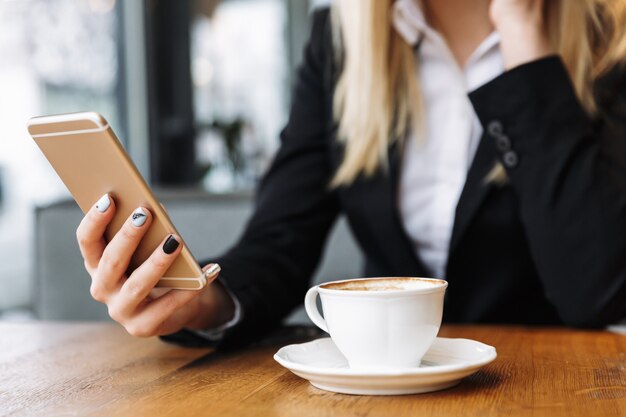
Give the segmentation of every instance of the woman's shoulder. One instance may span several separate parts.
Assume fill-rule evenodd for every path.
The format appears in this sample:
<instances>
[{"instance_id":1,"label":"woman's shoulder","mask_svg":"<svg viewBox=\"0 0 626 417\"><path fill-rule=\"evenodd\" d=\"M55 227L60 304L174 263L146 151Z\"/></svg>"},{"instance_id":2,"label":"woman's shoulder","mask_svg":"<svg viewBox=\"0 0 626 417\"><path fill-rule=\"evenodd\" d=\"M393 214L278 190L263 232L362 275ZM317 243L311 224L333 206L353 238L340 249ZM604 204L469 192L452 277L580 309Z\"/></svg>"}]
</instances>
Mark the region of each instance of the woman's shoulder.
<instances>
[{"instance_id":1,"label":"woman's shoulder","mask_svg":"<svg viewBox=\"0 0 626 417\"><path fill-rule=\"evenodd\" d=\"M312 13L311 18L311 26L309 40L305 52L311 60L304 59L304 64L313 64L319 68L322 72L324 85L328 86L332 86L336 80L338 73L338 67L339 63L333 49L335 45L334 39L332 19L332 9L328 6L315 9Z\"/></svg>"},{"instance_id":2,"label":"woman's shoulder","mask_svg":"<svg viewBox=\"0 0 626 417\"><path fill-rule=\"evenodd\" d=\"M311 18L311 29L309 43L314 52L320 55L322 58L327 59L332 56L333 37L333 33L331 17L331 10L329 6L326 6L315 9L312 13Z\"/></svg>"},{"instance_id":3,"label":"woman's shoulder","mask_svg":"<svg viewBox=\"0 0 626 417\"><path fill-rule=\"evenodd\" d=\"M312 30L313 34L326 32L331 30L331 11L330 6L316 7L312 12L311 18L312 24Z\"/></svg>"},{"instance_id":4,"label":"woman's shoulder","mask_svg":"<svg viewBox=\"0 0 626 417\"><path fill-rule=\"evenodd\" d=\"M320 6L313 8L312 13L312 17L314 21L321 21L319 22L325 21L325 20L330 18L330 12L331 6L329 5L323 5L325 6Z\"/></svg>"}]
</instances>

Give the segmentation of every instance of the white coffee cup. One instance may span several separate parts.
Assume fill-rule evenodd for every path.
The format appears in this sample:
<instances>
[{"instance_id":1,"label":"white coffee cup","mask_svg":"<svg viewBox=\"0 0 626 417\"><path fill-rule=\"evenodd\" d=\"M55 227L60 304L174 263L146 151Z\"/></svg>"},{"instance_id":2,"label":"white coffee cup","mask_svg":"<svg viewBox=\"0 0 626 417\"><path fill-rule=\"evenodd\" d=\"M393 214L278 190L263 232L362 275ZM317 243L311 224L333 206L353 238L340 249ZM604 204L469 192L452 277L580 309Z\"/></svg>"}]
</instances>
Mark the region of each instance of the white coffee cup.
<instances>
[{"instance_id":1,"label":"white coffee cup","mask_svg":"<svg viewBox=\"0 0 626 417\"><path fill-rule=\"evenodd\" d=\"M435 339L441 325L444 296L447 285L445 280L422 278L392 277L356 279L330 282L310 288L305 297L305 308L310 319L323 330L329 333L336 346L346 358L351 368L403 368L419 366L422 358ZM320 295L324 318L318 311L316 300L318 294Z\"/></svg>"}]
</instances>

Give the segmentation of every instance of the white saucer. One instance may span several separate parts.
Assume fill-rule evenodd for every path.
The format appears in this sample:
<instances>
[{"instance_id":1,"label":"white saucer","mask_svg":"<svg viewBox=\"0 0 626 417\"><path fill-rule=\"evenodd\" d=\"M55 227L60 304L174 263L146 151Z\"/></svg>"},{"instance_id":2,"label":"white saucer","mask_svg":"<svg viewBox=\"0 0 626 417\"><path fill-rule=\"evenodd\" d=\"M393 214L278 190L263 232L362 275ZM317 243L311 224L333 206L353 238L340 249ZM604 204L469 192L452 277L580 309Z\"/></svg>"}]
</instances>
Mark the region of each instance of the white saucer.
<instances>
[{"instance_id":1,"label":"white saucer","mask_svg":"<svg viewBox=\"0 0 626 417\"><path fill-rule=\"evenodd\" d=\"M349 368L347 362L330 338L322 338L306 343L289 345L282 348L274 355L274 359L280 364L302 378L309 380L312 385L323 390L346 394L367 395L395 395L431 392L451 387L457 384L464 378L476 372L485 365L493 361L497 355L494 347L472 340L464 339L441 338L438 337L425 355L419 367L398 369L377 369L365 370Z\"/></svg>"}]
</instances>

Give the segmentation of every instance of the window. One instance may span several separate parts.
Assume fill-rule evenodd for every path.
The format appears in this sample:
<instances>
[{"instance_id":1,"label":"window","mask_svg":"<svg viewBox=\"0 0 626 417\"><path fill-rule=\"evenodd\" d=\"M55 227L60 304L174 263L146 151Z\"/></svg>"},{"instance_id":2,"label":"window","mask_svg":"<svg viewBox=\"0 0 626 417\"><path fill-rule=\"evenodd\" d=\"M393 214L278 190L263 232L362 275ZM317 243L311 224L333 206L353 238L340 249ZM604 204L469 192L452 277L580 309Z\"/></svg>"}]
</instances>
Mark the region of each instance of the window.
<instances>
[{"instance_id":1,"label":"window","mask_svg":"<svg viewBox=\"0 0 626 417\"><path fill-rule=\"evenodd\" d=\"M196 160L205 170L202 180L204 187L210 191L221 192L242 189L250 189L267 166L277 147L279 132L286 120L289 71L285 32L287 27L287 8L282 0L240 1L226 1L212 9L197 8L191 25L191 57L195 121L197 129L196 148Z\"/></svg>"},{"instance_id":2,"label":"window","mask_svg":"<svg viewBox=\"0 0 626 417\"><path fill-rule=\"evenodd\" d=\"M193 187L223 193L251 190L271 160L278 145L278 135L287 118L290 87L295 63L300 60L302 45L308 34L308 1L295 0L0 0L0 77L0 254L0 317L3 310L31 306L30 279L34 270L34 209L71 197L28 134L26 128L27 120L35 115L94 110L103 114L115 130L141 172L155 186ZM65 237L58 245L77 245Z\"/></svg>"},{"instance_id":3,"label":"window","mask_svg":"<svg viewBox=\"0 0 626 417\"><path fill-rule=\"evenodd\" d=\"M148 1L147 13L148 73L149 80L152 175L154 184L170 186L190 185L221 193L252 189L258 178L268 165L277 147L279 132L286 120L291 76L295 62L300 59L301 48L308 29L308 3L301 0L195 0L190 3L173 0Z\"/></svg>"},{"instance_id":4,"label":"window","mask_svg":"<svg viewBox=\"0 0 626 417\"><path fill-rule=\"evenodd\" d=\"M123 134L118 107L119 72L118 67L118 15L115 0L91 0L78 2L73 0L15 0L0 2L0 56L4 57L0 62L0 180L1 197L0 208L0 286L0 309L25 305L29 302L29 280L34 255L32 249L33 207L66 197L68 193L26 131L26 122L34 115L79 111L90 109L101 112L119 132Z\"/></svg>"}]
</instances>

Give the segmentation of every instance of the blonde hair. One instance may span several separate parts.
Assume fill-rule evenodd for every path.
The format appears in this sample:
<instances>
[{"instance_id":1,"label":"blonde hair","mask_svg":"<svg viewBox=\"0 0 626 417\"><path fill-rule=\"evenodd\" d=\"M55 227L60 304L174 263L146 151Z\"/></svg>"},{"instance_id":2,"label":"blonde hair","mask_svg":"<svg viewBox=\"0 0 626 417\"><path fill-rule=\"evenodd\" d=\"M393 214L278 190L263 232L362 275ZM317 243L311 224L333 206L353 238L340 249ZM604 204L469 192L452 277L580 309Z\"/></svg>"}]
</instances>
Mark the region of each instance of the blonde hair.
<instances>
[{"instance_id":1,"label":"blonde hair","mask_svg":"<svg viewBox=\"0 0 626 417\"><path fill-rule=\"evenodd\" d=\"M342 71L337 82L334 99L335 116L339 122L338 138L345 144L344 158L331 183L335 187L352 183L359 175L370 176L381 168L385 169L389 145L404 138L409 128L419 133L423 105L417 76L418 66L412 46L406 43L391 25L392 0L335 0L332 11L335 45L342 58ZM595 80L626 60L626 0L545 0L544 20L548 39L553 49L562 57L581 103L589 114L593 115L597 110L593 92L593 85ZM485 180L501 183L507 180L503 166L497 164Z\"/></svg>"}]
</instances>

